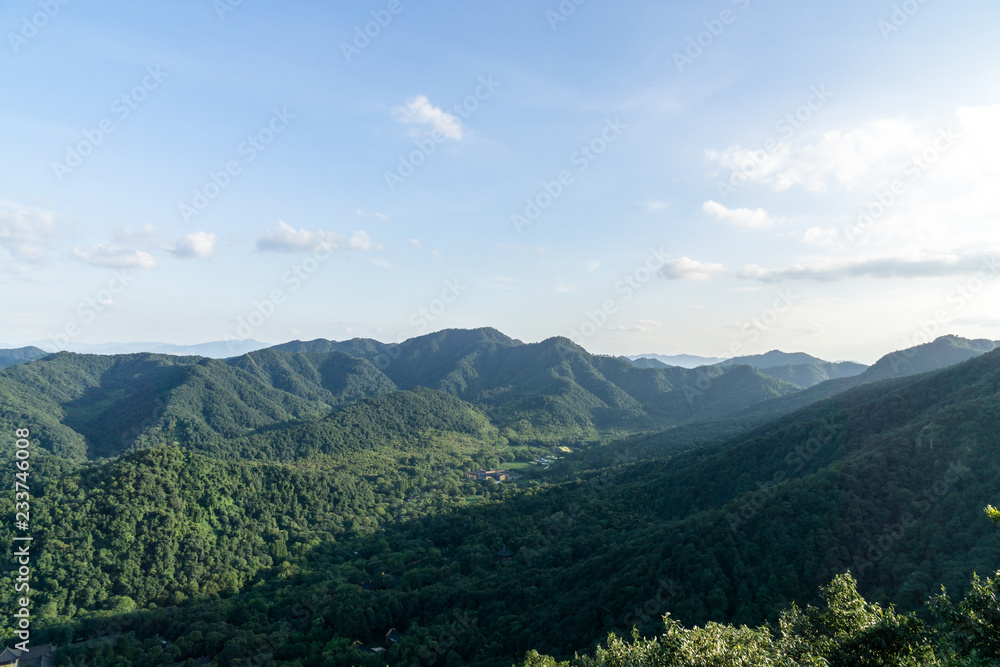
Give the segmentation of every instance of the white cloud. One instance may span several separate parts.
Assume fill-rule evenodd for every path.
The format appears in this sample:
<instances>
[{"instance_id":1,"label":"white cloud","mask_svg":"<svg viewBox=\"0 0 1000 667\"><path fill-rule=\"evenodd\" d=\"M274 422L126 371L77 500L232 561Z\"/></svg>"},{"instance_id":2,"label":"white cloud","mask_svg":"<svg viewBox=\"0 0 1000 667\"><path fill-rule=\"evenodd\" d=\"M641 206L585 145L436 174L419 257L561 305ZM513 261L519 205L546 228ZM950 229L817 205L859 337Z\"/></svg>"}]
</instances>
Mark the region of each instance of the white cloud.
<instances>
[{"instance_id":1,"label":"white cloud","mask_svg":"<svg viewBox=\"0 0 1000 667\"><path fill-rule=\"evenodd\" d=\"M431 104L426 96L422 95L407 100L406 106L398 106L393 108L394 115L404 124L429 125L434 132L438 132L447 138L461 141L464 136L464 129L460 119L452 114L447 113Z\"/></svg>"},{"instance_id":2,"label":"white cloud","mask_svg":"<svg viewBox=\"0 0 1000 667\"><path fill-rule=\"evenodd\" d=\"M421 249L424 247L423 246L422 242L415 238L413 238L409 239L409 241L412 246L417 249Z\"/></svg>"},{"instance_id":3,"label":"white cloud","mask_svg":"<svg viewBox=\"0 0 1000 667\"><path fill-rule=\"evenodd\" d=\"M586 265L586 271L591 272L595 271L601 268L603 264L600 260L589 260Z\"/></svg>"},{"instance_id":4,"label":"white cloud","mask_svg":"<svg viewBox=\"0 0 1000 667\"><path fill-rule=\"evenodd\" d=\"M818 227L811 227L804 232L802 238L803 242L809 245L828 247L836 244L839 239L839 231L835 228L830 228L826 229Z\"/></svg>"},{"instance_id":5,"label":"white cloud","mask_svg":"<svg viewBox=\"0 0 1000 667\"><path fill-rule=\"evenodd\" d=\"M364 231L356 231L343 247L347 249L352 249L366 251L382 249L382 246L373 243L369 235Z\"/></svg>"},{"instance_id":6,"label":"white cloud","mask_svg":"<svg viewBox=\"0 0 1000 667\"><path fill-rule=\"evenodd\" d=\"M734 146L721 151L707 150L708 157L726 169L743 173L748 180L781 192L797 185L810 192L825 192L835 189L866 192L893 178L906 180L907 171L919 162L929 162L931 171L943 178L960 179L982 182L984 174L996 175L1000 170L995 156L1000 145L1000 105L957 108L953 115L930 122L920 122L907 118L885 118L846 128L831 129L821 134L803 135L799 142L782 145L771 153ZM937 157L948 157L939 164Z\"/></svg>"},{"instance_id":7,"label":"white cloud","mask_svg":"<svg viewBox=\"0 0 1000 667\"><path fill-rule=\"evenodd\" d=\"M74 253L78 258L91 265L116 268L137 268L150 269L156 266L154 259L148 253L138 250L129 250L112 243L103 243L87 248L75 247Z\"/></svg>"},{"instance_id":8,"label":"white cloud","mask_svg":"<svg viewBox=\"0 0 1000 667\"><path fill-rule=\"evenodd\" d=\"M576 290L579 287L576 285L557 285L554 290L556 294L563 293L568 293Z\"/></svg>"},{"instance_id":9,"label":"white cloud","mask_svg":"<svg viewBox=\"0 0 1000 667\"><path fill-rule=\"evenodd\" d=\"M894 255L931 250L938 252L1000 244L1000 189L995 186L1000 174L1000 105L959 107L935 118L895 118L875 120L812 133L804 132L769 153L748 151L738 146L710 155L719 165L737 170L746 165L750 184L778 192L795 187L806 193L821 193L824 198L812 200L822 211L810 224L818 231L797 232L800 240L818 247L866 249L868 255ZM863 221L863 234L844 235L845 230L858 228L858 221ZM830 227L840 229L839 242L835 242ZM719 182L730 182L728 172L724 170Z\"/></svg>"},{"instance_id":10,"label":"white cloud","mask_svg":"<svg viewBox=\"0 0 1000 667\"><path fill-rule=\"evenodd\" d=\"M217 238L215 234L204 232L195 232L177 240L170 252L176 257L186 259L192 258L201 259L207 259L214 256L216 250Z\"/></svg>"},{"instance_id":11,"label":"white cloud","mask_svg":"<svg viewBox=\"0 0 1000 667\"><path fill-rule=\"evenodd\" d=\"M842 259L817 259L801 262L785 269L773 270L754 265L747 265L737 273L740 278L752 279L770 283L791 280L833 281L864 277L873 278L901 278L941 277L974 274L982 269L993 275L1000 271L1000 263L995 255L972 251L932 255L924 253L904 255Z\"/></svg>"},{"instance_id":12,"label":"white cloud","mask_svg":"<svg viewBox=\"0 0 1000 667\"><path fill-rule=\"evenodd\" d=\"M348 240L339 234L325 230L309 231L302 229L295 229L283 221L279 221L277 226L260 234L257 241L258 251L286 252L296 252L310 250L317 247L324 246L334 249L352 249L366 251L382 248L374 244L366 231L358 231Z\"/></svg>"},{"instance_id":13,"label":"white cloud","mask_svg":"<svg viewBox=\"0 0 1000 667\"><path fill-rule=\"evenodd\" d=\"M282 220L275 228L266 231L259 235L257 243L258 249L262 251L271 251L286 252L306 250L311 248L323 241L334 241L339 236L331 232L320 231L316 232L310 232L303 229L296 230Z\"/></svg>"},{"instance_id":14,"label":"white cloud","mask_svg":"<svg viewBox=\"0 0 1000 667\"><path fill-rule=\"evenodd\" d=\"M660 201L648 201L644 203L644 208L646 212L654 212L662 210L669 208L670 204L668 202Z\"/></svg>"},{"instance_id":15,"label":"white cloud","mask_svg":"<svg viewBox=\"0 0 1000 667\"><path fill-rule=\"evenodd\" d=\"M750 182L756 182L769 186L776 191L786 190L796 185L813 192L824 192L836 187L852 190L871 183L873 179L901 170L912 153L921 149L936 138L934 129L920 128L912 120L901 119L881 119L853 128L829 130L810 143L805 139L793 145L785 144L771 153L734 146L722 151L708 151L708 157L727 169L743 173Z\"/></svg>"},{"instance_id":16,"label":"white cloud","mask_svg":"<svg viewBox=\"0 0 1000 667\"><path fill-rule=\"evenodd\" d=\"M52 213L7 202L0 202L0 244L15 258L28 260L41 258L51 248L53 240L61 234L64 226Z\"/></svg>"},{"instance_id":17,"label":"white cloud","mask_svg":"<svg viewBox=\"0 0 1000 667\"><path fill-rule=\"evenodd\" d=\"M751 210L746 208L730 209L716 201L706 201L703 206L704 211L734 225L756 229L764 229L773 225L775 221L764 209L760 208Z\"/></svg>"},{"instance_id":18,"label":"white cloud","mask_svg":"<svg viewBox=\"0 0 1000 667\"><path fill-rule=\"evenodd\" d=\"M668 260L659 272L661 276L669 280L679 280L708 281L715 273L725 272L725 267L719 264L705 263L685 257L677 259Z\"/></svg>"}]
</instances>

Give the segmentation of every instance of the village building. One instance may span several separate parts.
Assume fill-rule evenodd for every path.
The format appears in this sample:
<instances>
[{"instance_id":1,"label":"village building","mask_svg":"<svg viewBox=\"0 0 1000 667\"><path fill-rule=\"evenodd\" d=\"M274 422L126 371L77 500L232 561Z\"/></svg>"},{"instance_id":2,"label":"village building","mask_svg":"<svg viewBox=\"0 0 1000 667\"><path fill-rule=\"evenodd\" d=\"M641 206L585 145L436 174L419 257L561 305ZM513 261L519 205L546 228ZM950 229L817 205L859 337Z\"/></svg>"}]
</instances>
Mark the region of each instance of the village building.
<instances>
[{"instance_id":1,"label":"village building","mask_svg":"<svg viewBox=\"0 0 1000 667\"><path fill-rule=\"evenodd\" d=\"M497 469L491 470L481 469L465 473L466 479L481 481L485 481L491 479L498 482L513 481L520 476L510 471Z\"/></svg>"}]
</instances>

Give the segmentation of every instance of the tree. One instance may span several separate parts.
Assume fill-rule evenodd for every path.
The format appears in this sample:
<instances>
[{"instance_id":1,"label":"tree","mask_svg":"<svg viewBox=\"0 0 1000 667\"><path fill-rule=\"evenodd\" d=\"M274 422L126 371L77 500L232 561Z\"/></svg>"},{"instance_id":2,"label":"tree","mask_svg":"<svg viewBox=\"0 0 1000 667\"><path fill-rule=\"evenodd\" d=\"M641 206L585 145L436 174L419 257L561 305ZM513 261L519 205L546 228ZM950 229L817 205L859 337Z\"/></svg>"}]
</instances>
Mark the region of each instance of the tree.
<instances>
[{"instance_id":1,"label":"tree","mask_svg":"<svg viewBox=\"0 0 1000 667\"><path fill-rule=\"evenodd\" d=\"M987 506L984 510L989 517L996 523L1000 524L1000 510L995 507L991 506Z\"/></svg>"}]
</instances>

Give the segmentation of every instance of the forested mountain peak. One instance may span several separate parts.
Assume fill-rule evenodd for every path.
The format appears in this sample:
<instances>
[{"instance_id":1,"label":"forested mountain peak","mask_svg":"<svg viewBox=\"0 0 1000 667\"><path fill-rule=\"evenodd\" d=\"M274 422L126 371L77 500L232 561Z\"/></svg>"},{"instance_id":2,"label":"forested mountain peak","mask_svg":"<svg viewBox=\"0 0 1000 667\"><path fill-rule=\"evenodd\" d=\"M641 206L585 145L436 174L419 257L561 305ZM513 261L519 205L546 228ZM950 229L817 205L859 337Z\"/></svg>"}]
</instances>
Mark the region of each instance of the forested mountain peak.
<instances>
[{"instance_id":1,"label":"forested mountain peak","mask_svg":"<svg viewBox=\"0 0 1000 667\"><path fill-rule=\"evenodd\" d=\"M865 381L905 376L927 372L965 361L996 349L1000 343L984 339L971 340L952 335L945 335L927 343L885 355L863 374Z\"/></svg>"},{"instance_id":2,"label":"forested mountain peak","mask_svg":"<svg viewBox=\"0 0 1000 667\"><path fill-rule=\"evenodd\" d=\"M26 347L7 349L0 349L0 369L27 362L45 357L48 353L41 349L33 346L26 346Z\"/></svg>"},{"instance_id":3,"label":"forested mountain peak","mask_svg":"<svg viewBox=\"0 0 1000 667\"><path fill-rule=\"evenodd\" d=\"M464 346L482 344L495 344L509 346L524 345L521 341L512 338L492 327L483 327L472 329L444 329L409 339L403 344L411 344L415 346L438 345Z\"/></svg>"},{"instance_id":4,"label":"forested mountain peak","mask_svg":"<svg viewBox=\"0 0 1000 667\"><path fill-rule=\"evenodd\" d=\"M805 353L789 353L778 350L773 350L763 354L735 357L722 362L718 365L746 365L761 369L766 369L776 366L799 364L824 364L826 361Z\"/></svg>"},{"instance_id":5,"label":"forested mountain peak","mask_svg":"<svg viewBox=\"0 0 1000 667\"><path fill-rule=\"evenodd\" d=\"M356 338L345 341L335 341L320 338L310 341L297 340L273 346L267 349L285 352L303 352L318 353L334 351L341 351L358 356L365 357L379 354L396 347L408 347L414 349L445 346L465 348L481 344L495 343L505 345L519 345L523 343L509 337L491 326L477 329L446 329L411 338L399 343L385 343L377 340L365 338Z\"/></svg>"}]
</instances>

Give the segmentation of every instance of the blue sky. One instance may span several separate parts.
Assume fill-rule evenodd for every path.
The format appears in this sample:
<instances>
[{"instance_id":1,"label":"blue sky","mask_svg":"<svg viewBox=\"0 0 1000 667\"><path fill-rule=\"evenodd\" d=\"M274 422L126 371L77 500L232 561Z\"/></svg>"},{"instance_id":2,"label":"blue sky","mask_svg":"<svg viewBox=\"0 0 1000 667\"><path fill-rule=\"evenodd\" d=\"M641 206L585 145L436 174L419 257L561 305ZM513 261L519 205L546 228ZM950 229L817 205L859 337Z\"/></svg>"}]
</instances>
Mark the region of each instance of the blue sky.
<instances>
[{"instance_id":1,"label":"blue sky","mask_svg":"<svg viewBox=\"0 0 1000 667\"><path fill-rule=\"evenodd\" d=\"M0 343L197 342L247 336L272 343L293 339L370 337L392 341L443 328L493 326L524 341L571 335L593 352L734 355L780 348L863 362L943 333L999 339L999 225L1000 80L995 74L1000 7L994 2L761 2L753 0L678 3L516 0L503 3L408 1L270 4L254 0L89 4L16 0L3 8L0 194L0 272L5 308Z\"/></svg>"}]
</instances>

